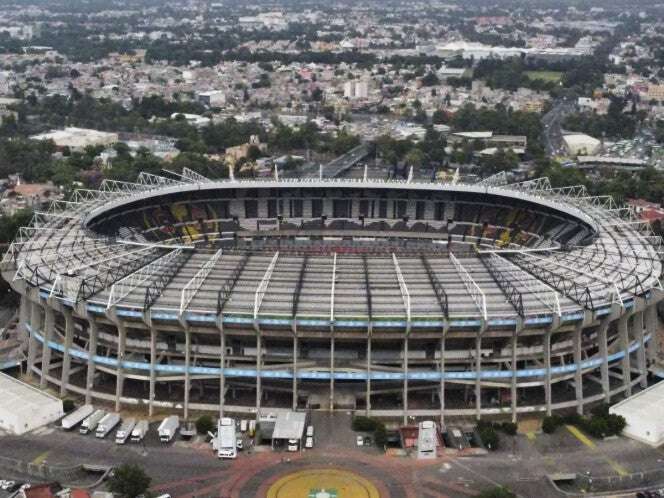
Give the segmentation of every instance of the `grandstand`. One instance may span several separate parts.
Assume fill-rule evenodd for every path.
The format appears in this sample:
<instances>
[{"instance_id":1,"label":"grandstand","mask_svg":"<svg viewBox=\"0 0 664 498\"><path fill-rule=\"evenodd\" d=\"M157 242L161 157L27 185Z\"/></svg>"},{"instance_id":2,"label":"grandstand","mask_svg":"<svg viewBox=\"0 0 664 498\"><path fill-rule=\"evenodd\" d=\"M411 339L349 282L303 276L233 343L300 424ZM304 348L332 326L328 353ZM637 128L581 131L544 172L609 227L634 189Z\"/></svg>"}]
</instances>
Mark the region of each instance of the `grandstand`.
<instances>
[{"instance_id":1,"label":"grandstand","mask_svg":"<svg viewBox=\"0 0 664 498\"><path fill-rule=\"evenodd\" d=\"M35 213L32 226L23 228L1 262L3 275L21 295L20 324L29 334L27 370L45 386L116 404L145 406L146 410L207 411L253 414L295 408L351 408L371 416L396 417L512 416L572 408L630 393L634 386L646 384L647 371L656 354L657 303L662 297L661 241L630 209L617 206L610 197L591 197L583 187L552 188L546 178L513 184L489 180L474 184L341 179L210 180L187 170L177 180L143 173L135 184L106 180L98 191L77 190L71 201L55 201L47 211Z\"/></svg>"}]
</instances>

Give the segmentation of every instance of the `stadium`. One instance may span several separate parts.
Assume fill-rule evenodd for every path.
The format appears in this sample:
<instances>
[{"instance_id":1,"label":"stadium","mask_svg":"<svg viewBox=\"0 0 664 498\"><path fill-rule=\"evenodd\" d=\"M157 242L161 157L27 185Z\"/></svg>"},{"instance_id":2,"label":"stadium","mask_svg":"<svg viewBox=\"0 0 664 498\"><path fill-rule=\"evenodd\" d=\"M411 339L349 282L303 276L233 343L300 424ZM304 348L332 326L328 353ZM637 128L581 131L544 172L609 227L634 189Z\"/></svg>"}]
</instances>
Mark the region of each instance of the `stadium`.
<instances>
[{"instance_id":1,"label":"stadium","mask_svg":"<svg viewBox=\"0 0 664 498\"><path fill-rule=\"evenodd\" d=\"M662 298L661 240L627 208L616 206L610 197L591 197L583 187L552 188L546 178L509 184L499 175L477 183L330 179L210 180L186 169L177 179L142 173L136 184L105 180L99 190L77 190L71 201L54 201L47 211L35 213L32 226L23 228L2 261L2 274L21 296L20 323L28 343L27 371L40 384L96 402L185 414L203 411L255 414L290 409L344 409L379 417L512 417L523 413L583 410L587 404L628 395L637 386L644 387L657 351L657 304Z\"/></svg>"}]
</instances>

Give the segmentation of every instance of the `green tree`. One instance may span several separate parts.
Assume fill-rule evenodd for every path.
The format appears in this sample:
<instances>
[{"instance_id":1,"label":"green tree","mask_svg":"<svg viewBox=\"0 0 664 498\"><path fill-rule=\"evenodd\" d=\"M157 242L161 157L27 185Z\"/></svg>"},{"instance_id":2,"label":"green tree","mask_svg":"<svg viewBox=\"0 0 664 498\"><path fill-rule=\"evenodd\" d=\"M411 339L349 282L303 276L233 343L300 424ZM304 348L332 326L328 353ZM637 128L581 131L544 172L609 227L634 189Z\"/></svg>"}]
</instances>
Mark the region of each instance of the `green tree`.
<instances>
[{"instance_id":1,"label":"green tree","mask_svg":"<svg viewBox=\"0 0 664 498\"><path fill-rule=\"evenodd\" d=\"M149 487L151 482L151 478L146 473L143 468L135 464L125 463L115 469L108 481L108 487L111 492L119 495L124 498L135 498L145 493Z\"/></svg>"},{"instance_id":2,"label":"green tree","mask_svg":"<svg viewBox=\"0 0 664 498\"><path fill-rule=\"evenodd\" d=\"M213 419L210 415L201 415L196 421L196 427L198 434L207 434L215 429L215 423Z\"/></svg>"},{"instance_id":3,"label":"green tree","mask_svg":"<svg viewBox=\"0 0 664 498\"><path fill-rule=\"evenodd\" d=\"M476 498L516 498L516 495L507 488L500 486L498 486L493 488L487 489L481 492Z\"/></svg>"}]
</instances>

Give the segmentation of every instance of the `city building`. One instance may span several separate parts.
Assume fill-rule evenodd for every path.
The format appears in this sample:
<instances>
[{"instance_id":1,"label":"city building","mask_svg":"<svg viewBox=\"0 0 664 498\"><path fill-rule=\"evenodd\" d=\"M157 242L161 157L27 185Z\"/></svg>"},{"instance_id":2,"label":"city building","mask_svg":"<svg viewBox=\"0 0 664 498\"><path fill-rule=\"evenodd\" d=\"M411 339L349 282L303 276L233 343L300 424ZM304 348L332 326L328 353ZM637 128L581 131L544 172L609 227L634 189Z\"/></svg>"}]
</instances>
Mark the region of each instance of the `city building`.
<instances>
[{"instance_id":1,"label":"city building","mask_svg":"<svg viewBox=\"0 0 664 498\"><path fill-rule=\"evenodd\" d=\"M109 146L119 142L119 135L116 133L105 132L96 130L72 127L68 127L61 130L55 130L45 133L31 136L30 138L34 140L51 140L57 148L61 149L68 148L73 151L81 151L89 146Z\"/></svg>"}]
</instances>

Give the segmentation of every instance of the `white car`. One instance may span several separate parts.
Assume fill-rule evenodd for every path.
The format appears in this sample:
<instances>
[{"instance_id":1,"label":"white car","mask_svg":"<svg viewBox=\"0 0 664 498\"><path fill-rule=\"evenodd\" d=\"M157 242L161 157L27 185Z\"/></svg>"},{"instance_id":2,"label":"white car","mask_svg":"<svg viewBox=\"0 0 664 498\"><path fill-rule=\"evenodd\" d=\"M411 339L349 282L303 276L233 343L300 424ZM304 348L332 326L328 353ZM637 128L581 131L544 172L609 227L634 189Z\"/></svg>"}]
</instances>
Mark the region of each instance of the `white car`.
<instances>
[{"instance_id":1,"label":"white car","mask_svg":"<svg viewBox=\"0 0 664 498\"><path fill-rule=\"evenodd\" d=\"M357 446L363 446L364 444L364 437L360 435L359 434L356 438L356 442Z\"/></svg>"},{"instance_id":2,"label":"white car","mask_svg":"<svg viewBox=\"0 0 664 498\"><path fill-rule=\"evenodd\" d=\"M306 436L311 437L315 436L314 435L314 427L313 425L309 425L307 428L306 432Z\"/></svg>"},{"instance_id":3,"label":"white car","mask_svg":"<svg viewBox=\"0 0 664 498\"><path fill-rule=\"evenodd\" d=\"M313 437L310 436L306 438L305 443L305 448L309 449L314 447L313 446L314 444Z\"/></svg>"},{"instance_id":4,"label":"white car","mask_svg":"<svg viewBox=\"0 0 664 498\"><path fill-rule=\"evenodd\" d=\"M291 439L289 440L288 441L287 450L290 452L297 452L299 448L298 447L298 441L295 439Z\"/></svg>"},{"instance_id":5,"label":"white car","mask_svg":"<svg viewBox=\"0 0 664 498\"><path fill-rule=\"evenodd\" d=\"M238 438L236 441L236 447L238 450L242 450L243 448L243 442L242 438Z\"/></svg>"},{"instance_id":6,"label":"white car","mask_svg":"<svg viewBox=\"0 0 664 498\"><path fill-rule=\"evenodd\" d=\"M7 480L1 480L0 483L0 489L7 490L15 486L15 481Z\"/></svg>"}]
</instances>

